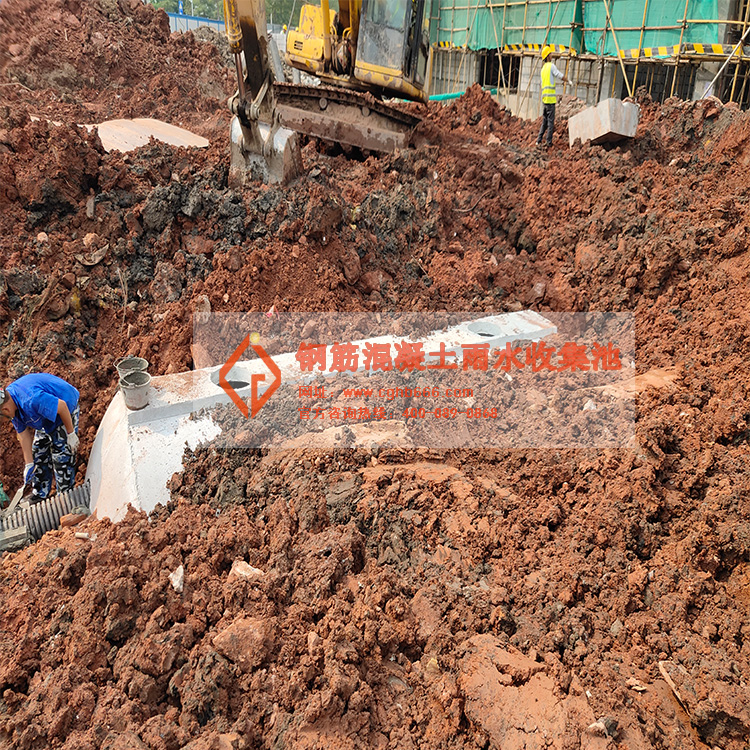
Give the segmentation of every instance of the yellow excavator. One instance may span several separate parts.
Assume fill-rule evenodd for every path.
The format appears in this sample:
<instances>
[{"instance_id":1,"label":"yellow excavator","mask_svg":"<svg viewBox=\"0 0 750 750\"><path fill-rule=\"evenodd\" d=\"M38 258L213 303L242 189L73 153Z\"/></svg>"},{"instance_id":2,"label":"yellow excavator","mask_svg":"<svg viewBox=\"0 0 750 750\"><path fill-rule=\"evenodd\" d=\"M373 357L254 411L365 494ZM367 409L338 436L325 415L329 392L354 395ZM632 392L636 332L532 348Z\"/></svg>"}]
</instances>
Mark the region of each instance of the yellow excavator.
<instances>
[{"instance_id":1,"label":"yellow excavator","mask_svg":"<svg viewBox=\"0 0 750 750\"><path fill-rule=\"evenodd\" d=\"M387 152L406 146L419 118L383 101L386 96L423 102L427 101L432 61L428 30L429 6L425 0L339 0L338 10L329 7L329 0L322 0L320 5L306 4L301 8L299 26L287 32L286 63L321 80L319 86L285 82L280 56L267 31L265 0L223 0L227 38L235 59L239 88L228 104L232 112L230 180L237 185L249 178L270 182L287 181L301 172L301 162L296 133L300 133L364 150Z\"/></svg>"}]
</instances>

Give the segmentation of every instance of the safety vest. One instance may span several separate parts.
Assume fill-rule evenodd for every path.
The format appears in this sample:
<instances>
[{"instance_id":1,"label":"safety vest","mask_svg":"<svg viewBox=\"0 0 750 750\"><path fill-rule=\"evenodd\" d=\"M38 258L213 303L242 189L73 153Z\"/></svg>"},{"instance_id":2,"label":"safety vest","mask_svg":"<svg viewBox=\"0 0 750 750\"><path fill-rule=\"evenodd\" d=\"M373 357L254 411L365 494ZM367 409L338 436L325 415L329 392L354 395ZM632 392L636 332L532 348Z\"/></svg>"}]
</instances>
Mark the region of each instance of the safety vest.
<instances>
[{"instance_id":1,"label":"safety vest","mask_svg":"<svg viewBox=\"0 0 750 750\"><path fill-rule=\"evenodd\" d=\"M552 73L552 62L547 62L542 66L541 73L542 97L542 102L545 104L556 104L556 85Z\"/></svg>"}]
</instances>

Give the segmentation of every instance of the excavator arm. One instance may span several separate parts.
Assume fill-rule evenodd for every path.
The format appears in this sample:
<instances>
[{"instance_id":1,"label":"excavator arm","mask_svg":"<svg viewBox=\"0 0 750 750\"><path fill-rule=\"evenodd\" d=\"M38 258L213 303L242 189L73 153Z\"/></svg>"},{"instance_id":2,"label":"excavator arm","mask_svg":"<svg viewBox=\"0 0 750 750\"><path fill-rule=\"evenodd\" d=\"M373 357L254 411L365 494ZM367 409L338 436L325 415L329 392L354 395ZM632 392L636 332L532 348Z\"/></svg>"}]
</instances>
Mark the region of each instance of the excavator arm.
<instances>
[{"instance_id":1,"label":"excavator arm","mask_svg":"<svg viewBox=\"0 0 750 750\"><path fill-rule=\"evenodd\" d=\"M280 57L267 31L265 0L224 0L225 25L230 48L234 55L239 88L229 101L229 107L234 116L231 125L230 183L241 186L247 178L267 182L286 182L301 173L301 158L298 140L295 133L281 126L276 104L273 83L284 80Z\"/></svg>"}]
</instances>

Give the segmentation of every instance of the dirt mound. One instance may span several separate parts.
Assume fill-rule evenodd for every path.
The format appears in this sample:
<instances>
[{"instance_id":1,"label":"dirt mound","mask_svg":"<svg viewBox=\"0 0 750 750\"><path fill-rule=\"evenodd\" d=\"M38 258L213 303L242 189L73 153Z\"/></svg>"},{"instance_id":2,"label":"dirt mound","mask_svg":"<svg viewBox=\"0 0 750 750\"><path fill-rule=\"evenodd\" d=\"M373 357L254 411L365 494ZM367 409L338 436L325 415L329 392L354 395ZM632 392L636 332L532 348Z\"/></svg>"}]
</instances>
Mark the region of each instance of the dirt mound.
<instances>
[{"instance_id":1,"label":"dirt mound","mask_svg":"<svg viewBox=\"0 0 750 750\"><path fill-rule=\"evenodd\" d=\"M60 0L43 4L35 0L6 0L0 8L0 80L4 81L0 99L14 107L25 106L34 114L68 122L93 123L120 117L155 117L205 133L205 119L219 111L236 84L213 43L198 41L191 33L171 35L167 14L137 0L98 0L91 2Z\"/></svg>"},{"instance_id":2,"label":"dirt mound","mask_svg":"<svg viewBox=\"0 0 750 750\"><path fill-rule=\"evenodd\" d=\"M558 452L552 461L531 451L430 462L399 450L315 452L308 448L263 455L242 448L236 411L228 410L221 444L197 451L171 485L175 501L149 518L133 513L120 525L88 520L82 527L90 539L76 540L72 530L53 532L32 548L3 561L3 628L17 633L0 678L9 715L0 726L12 745L117 746L126 739L136 747L235 747L394 746L420 742L429 747L527 747L543 738L550 747L700 747L690 720L703 740L740 748L748 730L745 689L738 682L745 656L737 639L745 617L728 606L747 581L747 508L740 501L727 512L726 490L741 479L741 465L728 466L719 447L709 457L690 450L691 432L674 435L690 458L656 458L657 442L643 454ZM707 494L701 506L686 500L698 471L717 460L727 487ZM648 401L643 414L663 412L669 397ZM688 714L677 704L664 672L681 695ZM643 431L652 432L661 418L644 417Z\"/></svg>"}]
</instances>

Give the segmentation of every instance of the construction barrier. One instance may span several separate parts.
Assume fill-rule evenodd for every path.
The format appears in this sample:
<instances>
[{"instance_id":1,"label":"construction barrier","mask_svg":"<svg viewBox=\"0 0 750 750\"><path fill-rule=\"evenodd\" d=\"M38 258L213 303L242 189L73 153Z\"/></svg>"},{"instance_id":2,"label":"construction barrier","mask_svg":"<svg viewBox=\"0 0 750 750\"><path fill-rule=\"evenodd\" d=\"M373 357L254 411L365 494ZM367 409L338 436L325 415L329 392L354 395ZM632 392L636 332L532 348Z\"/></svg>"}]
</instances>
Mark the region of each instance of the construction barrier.
<instances>
[{"instance_id":1,"label":"construction barrier","mask_svg":"<svg viewBox=\"0 0 750 750\"><path fill-rule=\"evenodd\" d=\"M180 14L168 13L170 24L170 30L173 32L185 32L194 30L201 26L206 26L213 29L219 33L225 34L225 25L223 20L217 20Z\"/></svg>"}]
</instances>

